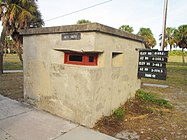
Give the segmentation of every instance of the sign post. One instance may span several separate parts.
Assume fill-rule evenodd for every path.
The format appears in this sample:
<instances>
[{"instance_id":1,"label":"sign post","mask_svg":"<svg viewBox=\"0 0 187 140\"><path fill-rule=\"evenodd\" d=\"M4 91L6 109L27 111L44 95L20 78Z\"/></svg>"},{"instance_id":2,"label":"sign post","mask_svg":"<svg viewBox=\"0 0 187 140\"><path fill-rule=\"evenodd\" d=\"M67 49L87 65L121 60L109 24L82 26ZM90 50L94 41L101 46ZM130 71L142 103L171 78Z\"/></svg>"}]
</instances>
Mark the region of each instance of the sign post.
<instances>
[{"instance_id":1,"label":"sign post","mask_svg":"<svg viewBox=\"0 0 187 140\"><path fill-rule=\"evenodd\" d=\"M166 64L168 60L168 51L149 50L148 50L140 50L139 53L139 57L138 74L138 78L149 78L153 79L166 80L167 73Z\"/></svg>"}]
</instances>

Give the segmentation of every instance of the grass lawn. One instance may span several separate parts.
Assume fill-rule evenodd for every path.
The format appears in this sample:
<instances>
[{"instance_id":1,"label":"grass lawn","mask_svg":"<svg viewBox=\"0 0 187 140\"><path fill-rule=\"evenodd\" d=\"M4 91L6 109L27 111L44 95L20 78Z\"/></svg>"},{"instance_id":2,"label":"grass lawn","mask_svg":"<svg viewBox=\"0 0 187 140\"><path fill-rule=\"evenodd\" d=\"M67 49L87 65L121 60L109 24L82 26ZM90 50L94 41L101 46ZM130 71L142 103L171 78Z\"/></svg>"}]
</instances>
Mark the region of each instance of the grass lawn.
<instances>
[{"instance_id":1,"label":"grass lawn","mask_svg":"<svg viewBox=\"0 0 187 140\"><path fill-rule=\"evenodd\" d=\"M169 56L168 60L170 61L168 62L182 62L182 56ZM185 56L185 61L187 64L187 56Z\"/></svg>"},{"instance_id":2,"label":"grass lawn","mask_svg":"<svg viewBox=\"0 0 187 140\"><path fill-rule=\"evenodd\" d=\"M169 58L169 62L167 64L167 79L165 80L156 80L152 79L142 78L142 82L144 83L148 83L159 84L169 85L170 87L181 88L186 92L187 92L187 60L185 65L182 64L182 60L180 56L170 56Z\"/></svg>"},{"instance_id":3,"label":"grass lawn","mask_svg":"<svg viewBox=\"0 0 187 140\"><path fill-rule=\"evenodd\" d=\"M17 55L18 54L6 54L6 57L4 54L3 61L3 69L6 70L22 70L23 68L23 67Z\"/></svg>"}]
</instances>

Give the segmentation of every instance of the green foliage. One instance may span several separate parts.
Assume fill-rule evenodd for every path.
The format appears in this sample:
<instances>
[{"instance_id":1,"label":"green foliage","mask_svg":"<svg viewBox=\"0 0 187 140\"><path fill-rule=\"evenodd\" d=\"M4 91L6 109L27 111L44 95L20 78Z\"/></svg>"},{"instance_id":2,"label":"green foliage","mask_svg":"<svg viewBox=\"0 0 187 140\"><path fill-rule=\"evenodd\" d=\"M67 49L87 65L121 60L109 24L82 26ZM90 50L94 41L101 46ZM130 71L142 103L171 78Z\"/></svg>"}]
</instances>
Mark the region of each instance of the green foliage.
<instances>
[{"instance_id":1,"label":"green foliage","mask_svg":"<svg viewBox=\"0 0 187 140\"><path fill-rule=\"evenodd\" d=\"M169 56L182 56L182 51L180 50L174 50L170 52L169 51ZM187 56L187 52L184 52L184 56Z\"/></svg>"},{"instance_id":2,"label":"green foliage","mask_svg":"<svg viewBox=\"0 0 187 140\"><path fill-rule=\"evenodd\" d=\"M120 107L114 111L114 114L115 118L119 119L117 120L122 120L124 118L125 110L121 107Z\"/></svg>"},{"instance_id":3,"label":"green foliage","mask_svg":"<svg viewBox=\"0 0 187 140\"><path fill-rule=\"evenodd\" d=\"M22 36L19 35L19 30L22 29L26 29L30 28L41 27L43 24L44 26L44 21L42 20L40 10L39 12L38 7L35 0L3 0L5 1L0 1L0 11L3 29L3 31L1 34L1 41L3 44L4 46L4 40L5 36L11 36L15 43L14 45L15 45L18 54L21 61L22 62L23 61L22 58Z\"/></svg>"},{"instance_id":4,"label":"green foliage","mask_svg":"<svg viewBox=\"0 0 187 140\"><path fill-rule=\"evenodd\" d=\"M178 47L185 49L183 48L187 48L187 25L183 25L179 26L177 30L176 29L174 34L175 36L174 41L176 44L176 46L180 46Z\"/></svg>"},{"instance_id":5,"label":"green foliage","mask_svg":"<svg viewBox=\"0 0 187 140\"><path fill-rule=\"evenodd\" d=\"M142 90L138 90L136 94L136 97L140 99L141 100L146 101L144 102L149 102L153 103L162 107L168 108L172 108L172 106L170 102L164 99L160 98L158 94L149 93L145 92Z\"/></svg>"},{"instance_id":6,"label":"green foliage","mask_svg":"<svg viewBox=\"0 0 187 140\"><path fill-rule=\"evenodd\" d=\"M145 41L145 47L148 48L153 48L156 44L156 39L154 37L152 32L150 28L140 28L139 32L137 34L140 36L144 37Z\"/></svg>"},{"instance_id":7,"label":"green foliage","mask_svg":"<svg viewBox=\"0 0 187 140\"><path fill-rule=\"evenodd\" d=\"M164 47L168 46L169 44L170 48L170 52L172 49L172 48L176 46L174 39L175 41L175 33L176 29L171 27L167 27L166 30L166 34L165 38ZM161 41L162 39L162 34L160 34L160 36L159 40ZM161 46L161 42L160 43Z\"/></svg>"},{"instance_id":8,"label":"green foliage","mask_svg":"<svg viewBox=\"0 0 187 140\"><path fill-rule=\"evenodd\" d=\"M123 25L119 27L120 30L125 31L131 33L134 31L132 26L131 28L129 25Z\"/></svg>"},{"instance_id":9,"label":"green foliage","mask_svg":"<svg viewBox=\"0 0 187 140\"><path fill-rule=\"evenodd\" d=\"M0 2L0 9L2 17L2 22L3 28L6 28L6 30L8 33L8 35L12 35L15 31L15 30L32 27L39 27L43 25L44 23L42 19L41 18L41 13L40 13L36 4L35 0L16 0L12 1L10 0L6 0L4 3Z\"/></svg>"},{"instance_id":10,"label":"green foliage","mask_svg":"<svg viewBox=\"0 0 187 140\"><path fill-rule=\"evenodd\" d=\"M77 24L79 24L91 23L91 21L83 19L79 20L78 19Z\"/></svg>"}]
</instances>

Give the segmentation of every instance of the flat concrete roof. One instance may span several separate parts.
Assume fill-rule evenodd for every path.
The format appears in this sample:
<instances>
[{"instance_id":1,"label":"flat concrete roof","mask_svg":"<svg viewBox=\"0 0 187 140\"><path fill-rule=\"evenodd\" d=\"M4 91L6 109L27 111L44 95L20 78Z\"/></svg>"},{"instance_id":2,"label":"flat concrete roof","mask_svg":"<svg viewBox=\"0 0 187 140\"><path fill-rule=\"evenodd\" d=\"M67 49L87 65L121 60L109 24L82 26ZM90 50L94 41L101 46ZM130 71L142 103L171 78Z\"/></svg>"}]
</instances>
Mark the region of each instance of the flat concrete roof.
<instances>
[{"instance_id":1,"label":"flat concrete roof","mask_svg":"<svg viewBox=\"0 0 187 140\"><path fill-rule=\"evenodd\" d=\"M144 38L140 36L129 33L121 30L117 29L104 25L97 23L89 23L87 24L80 24L70 25L60 26L50 27L32 28L28 29L20 30L20 35L26 36L28 35L32 35L49 34L63 33L78 32L98 32L111 35L128 39L140 42L144 42Z\"/></svg>"}]
</instances>

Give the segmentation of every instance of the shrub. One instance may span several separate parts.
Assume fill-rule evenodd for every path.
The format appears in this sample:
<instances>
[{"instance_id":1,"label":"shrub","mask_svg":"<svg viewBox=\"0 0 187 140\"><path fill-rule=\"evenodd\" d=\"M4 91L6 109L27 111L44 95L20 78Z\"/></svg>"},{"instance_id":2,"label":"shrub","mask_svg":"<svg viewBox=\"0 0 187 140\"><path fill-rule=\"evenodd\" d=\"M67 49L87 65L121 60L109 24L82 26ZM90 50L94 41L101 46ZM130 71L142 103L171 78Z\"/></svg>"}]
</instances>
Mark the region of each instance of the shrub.
<instances>
[{"instance_id":1,"label":"shrub","mask_svg":"<svg viewBox=\"0 0 187 140\"><path fill-rule=\"evenodd\" d=\"M118 120L122 120L124 118L125 110L121 107L120 107L114 111L114 115Z\"/></svg>"},{"instance_id":2,"label":"shrub","mask_svg":"<svg viewBox=\"0 0 187 140\"><path fill-rule=\"evenodd\" d=\"M136 94L136 97L140 99L141 100L148 102L151 102L158 105L162 107L168 108L172 108L172 106L170 102L164 99L160 98L158 94L150 93L148 93L142 90L138 90Z\"/></svg>"}]
</instances>

